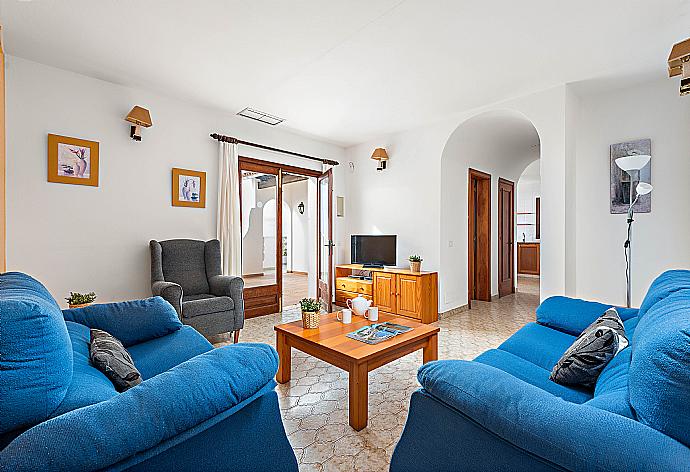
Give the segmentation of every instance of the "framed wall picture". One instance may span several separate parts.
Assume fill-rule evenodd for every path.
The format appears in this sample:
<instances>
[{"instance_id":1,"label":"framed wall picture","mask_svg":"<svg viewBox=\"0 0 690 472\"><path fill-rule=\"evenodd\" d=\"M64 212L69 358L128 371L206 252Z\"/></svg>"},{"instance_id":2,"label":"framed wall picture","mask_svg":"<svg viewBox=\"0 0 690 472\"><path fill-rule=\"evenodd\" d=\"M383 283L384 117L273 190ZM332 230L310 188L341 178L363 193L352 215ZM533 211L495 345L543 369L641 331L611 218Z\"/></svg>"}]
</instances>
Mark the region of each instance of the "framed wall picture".
<instances>
[{"instance_id":1,"label":"framed wall picture","mask_svg":"<svg viewBox=\"0 0 690 472\"><path fill-rule=\"evenodd\" d=\"M651 139L642 139L633 141L613 144L610 147L610 214L623 214L627 213L630 205L630 187L635 188L639 182L651 183L651 159L636 175L635 179L631 181L631 176L616 165L615 160L620 157L638 154L651 155ZM634 207L635 213L647 213L651 212L651 203L652 195L651 194L641 195Z\"/></svg>"},{"instance_id":2,"label":"framed wall picture","mask_svg":"<svg viewBox=\"0 0 690 472\"><path fill-rule=\"evenodd\" d=\"M172 205L175 206L205 208L206 196L206 174L205 172L176 168L172 168Z\"/></svg>"},{"instance_id":3,"label":"framed wall picture","mask_svg":"<svg viewBox=\"0 0 690 472\"><path fill-rule=\"evenodd\" d=\"M93 186L99 186L99 142L91 141L70 137L48 134L48 182Z\"/></svg>"}]
</instances>

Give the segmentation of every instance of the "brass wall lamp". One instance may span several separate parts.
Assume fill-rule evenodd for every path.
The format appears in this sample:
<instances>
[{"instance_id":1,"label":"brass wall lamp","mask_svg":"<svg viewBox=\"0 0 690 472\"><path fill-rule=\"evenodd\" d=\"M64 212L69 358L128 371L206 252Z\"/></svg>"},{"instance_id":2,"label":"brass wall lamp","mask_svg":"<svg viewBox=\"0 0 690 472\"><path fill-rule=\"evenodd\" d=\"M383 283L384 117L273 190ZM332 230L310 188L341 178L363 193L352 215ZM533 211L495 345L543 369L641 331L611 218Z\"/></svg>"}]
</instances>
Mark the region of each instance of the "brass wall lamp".
<instances>
[{"instance_id":1,"label":"brass wall lamp","mask_svg":"<svg viewBox=\"0 0 690 472\"><path fill-rule=\"evenodd\" d=\"M376 148L372 154L371 158L378 161L377 171L381 171L386 169L386 165L389 158L385 149L383 148Z\"/></svg>"},{"instance_id":2,"label":"brass wall lamp","mask_svg":"<svg viewBox=\"0 0 690 472\"><path fill-rule=\"evenodd\" d=\"M680 91L680 96L690 94L690 38L685 40L674 45L668 59L668 67L669 77L681 76Z\"/></svg>"},{"instance_id":3,"label":"brass wall lamp","mask_svg":"<svg viewBox=\"0 0 690 472\"><path fill-rule=\"evenodd\" d=\"M131 138L136 141L141 141L141 127L145 127L147 128L152 126L152 122L150 114L148 110L139 106L134 106L125 118L125 121L132 123L130 134Z\"/></svg>"}]
</instances>

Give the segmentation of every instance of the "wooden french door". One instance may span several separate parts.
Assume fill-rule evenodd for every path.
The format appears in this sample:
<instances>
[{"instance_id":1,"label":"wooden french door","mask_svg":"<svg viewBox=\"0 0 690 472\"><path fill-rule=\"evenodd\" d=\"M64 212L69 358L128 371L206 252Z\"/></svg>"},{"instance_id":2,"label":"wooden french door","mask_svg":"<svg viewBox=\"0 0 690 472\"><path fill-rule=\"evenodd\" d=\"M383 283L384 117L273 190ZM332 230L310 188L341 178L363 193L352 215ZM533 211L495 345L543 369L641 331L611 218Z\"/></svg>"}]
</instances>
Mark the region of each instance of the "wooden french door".
<instances>
[{"instance_id":1,"label":"wooden french door","mask_svg":"<svg viewBox=\"0 0 690 472\"><path fill-rule=\"evenodd\" d=\"M241 156L239 160L239 184L242 230L242 270L244 281L245 317L250 318L267 314L278 313L282 310L284 234L283 229L283 185L290 182L291 177L298 176L321 179L322 173L318 171ZM328 187L332 195L332 177L329 172L323 175L328 177ZM330 226L332 209L331 207L328 221ZM332 237L332 232L328 228L328 235ZM331 272L332 261L327 271ZM321 251L317 251L317 261Z\"/></svg>"},{"instance_id":2,"label":"wooden french door","mask_svg":"<svg viewBox=\"0 0 690 472\"><path fill-rule=\"evenodd\" d=\"M317 184L317 205L318 211L317 236L318 252L317 263L317 298L328 312L332 311L333 279L333 250L334 246L333 237L333 227L332 223L333 217L332 201L333 189L333 179L332 170L330 169L319 177Z\"/></svg>"},{"instance_id":3,"label":"wooden french door","mask_svg":"<svg viewBox=\"0 0 690 472\"><path fill-rule=\"evenodd\" d=\"M469 169L468 174L468 307L471 308L472 300L491 301L491 175L474 169Z\"/></svg>"},{"instance_id":4,"label":"wooden french door","mask_svg":"<svg viewBox=\"0 0 690 472\"><path fill-rule=\"evenodd\" d=\"M265 163L240 158L239 166L240 217L242 225L242 272L245 283L244 295L245 305L245 318L281 312L282 278L282 175L279 167Z\"/></svg>"},{"instance_id":5,"label":"wooden french door","mask_svg":"<svg viewBox=\"0 0 690 472\"><path fill-rule=\"evenodd\" d=\"M498 186L498 231L499 256L498 285L499 297L515 293L514 240L514 183L499 177Z\"/></svg>"}]
</instances>

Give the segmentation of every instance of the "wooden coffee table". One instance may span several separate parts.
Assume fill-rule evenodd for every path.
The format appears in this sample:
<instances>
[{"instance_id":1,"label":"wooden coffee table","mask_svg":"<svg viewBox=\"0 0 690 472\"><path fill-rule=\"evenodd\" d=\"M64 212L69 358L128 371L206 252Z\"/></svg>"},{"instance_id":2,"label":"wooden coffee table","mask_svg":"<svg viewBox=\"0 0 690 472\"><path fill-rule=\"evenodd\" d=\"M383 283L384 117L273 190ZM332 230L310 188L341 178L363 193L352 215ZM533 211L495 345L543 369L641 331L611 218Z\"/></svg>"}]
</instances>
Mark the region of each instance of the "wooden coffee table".
<instances>
[{"instance_id":1,"label":"wooden coffee table","mask_svg":"<svg viewBox=\"0 0 690 472\"><path fill-rule=\"evenodd\" d=\"M373 345L360 342L349 338L344 335L372 323L361 317L353 315L353 322L347 325L337 320L334 312L321 316L320 327L315 329L303 329L301 320L275 326L277 347L280 363L276 378L279 383L289 382L291 377L291 347L299 350L349 372L349 424L358 431L366 427L368 419L368 372L415 351L423 348L423 363L438 359L438 327L413 321L409 319L380 314L378 322L388 321L412 327L412 331L401 334L389 340Z\"/></svg>"}]
</instances>

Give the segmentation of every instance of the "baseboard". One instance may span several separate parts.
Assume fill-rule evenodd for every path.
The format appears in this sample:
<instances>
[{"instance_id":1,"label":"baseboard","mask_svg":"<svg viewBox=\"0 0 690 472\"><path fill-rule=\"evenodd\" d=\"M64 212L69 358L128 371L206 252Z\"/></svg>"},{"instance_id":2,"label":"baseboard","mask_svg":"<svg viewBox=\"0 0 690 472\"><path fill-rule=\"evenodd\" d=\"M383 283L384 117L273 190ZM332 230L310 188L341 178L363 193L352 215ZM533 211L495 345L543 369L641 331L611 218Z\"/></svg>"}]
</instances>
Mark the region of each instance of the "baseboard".
<instances>
[{"instance_id":1,"label":"baseboard","mask_svg":"<svg viewBox=\"0 0 690 472\"><path fill-rule=\"evenodd\" d=\"M293 271L286 271L289 273L300 275L308 275L308 272L301 271L297 271L291 270Z\"/></svg>"},{"instance_id":2,"label":"baseboard","mask_svg":"<svg viewBox=\"0 0 690 472\"><path fill-rule=\"evenodd\" d=\"M468 311L469 307L466 303L465 305L460 306L446 311L441 313L439 313L439 319L442 318L450 316L455 315Z\"/></svg>"},{"instance_id":3,"label":"baseboard","mask_svg":"<svg viewBox=\"0 0 690 472\"><path fill-rule=\"evenodd\" d=\"M265 275L263 272L261 273L243 274L242 278L259 277L263 276Z\"/></svg>"}]
</instances>

